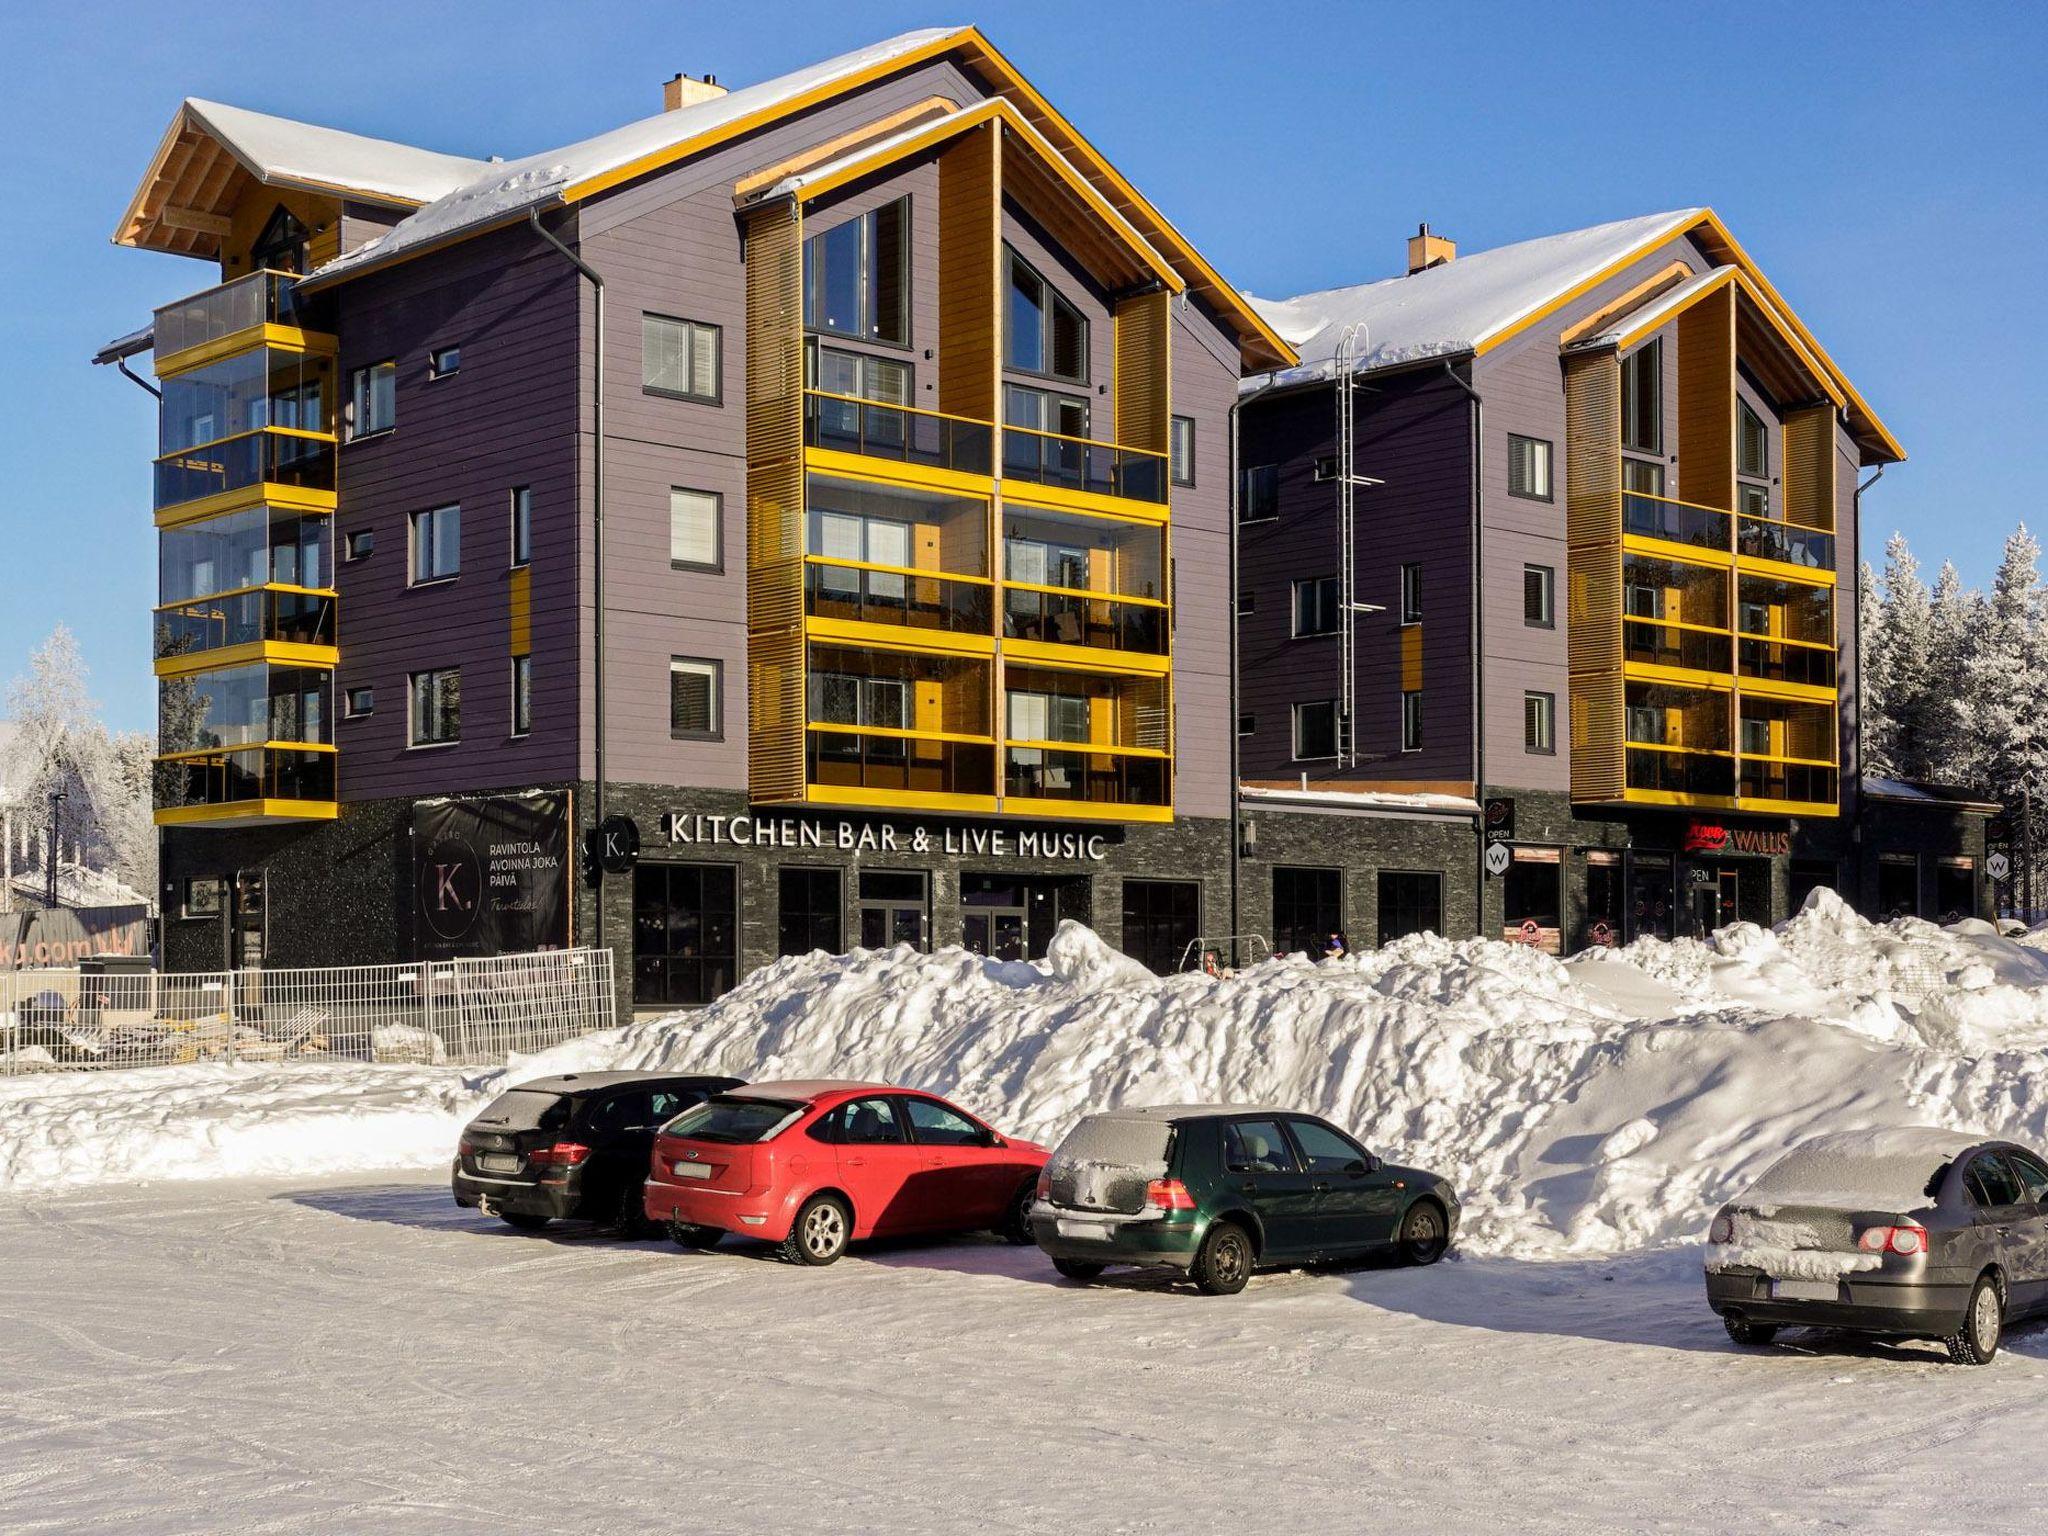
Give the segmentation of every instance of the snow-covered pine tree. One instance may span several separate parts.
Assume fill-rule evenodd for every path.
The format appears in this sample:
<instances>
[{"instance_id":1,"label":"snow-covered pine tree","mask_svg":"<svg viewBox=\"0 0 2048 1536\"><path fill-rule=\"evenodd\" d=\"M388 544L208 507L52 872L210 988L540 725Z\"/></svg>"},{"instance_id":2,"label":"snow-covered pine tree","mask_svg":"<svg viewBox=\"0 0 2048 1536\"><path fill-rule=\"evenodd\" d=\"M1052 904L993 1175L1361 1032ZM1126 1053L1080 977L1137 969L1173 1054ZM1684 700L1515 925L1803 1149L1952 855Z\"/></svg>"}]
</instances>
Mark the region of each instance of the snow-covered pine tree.
<instances>
[{"instance_id":1,"label":"snow-covered pine tree","mask_svg":"<svg viewBox=\"0 0 2048 1536\"><path fill-rule=\"evenodd\" d=\"M2029 801L2040 807L2048 779L2048 636L2044 632L2038 543L2023 524L2010 536L1961 675L1957 719L1962 733L1980 755L1977 782L2011 808ZM2042 848L2022 845L2015 863L2015 886L2030 896L2038 890Z\"/></svg>"},{"instance_id":2,"label":"snow-covered pine tree","mask_svg":"<svg viewBox=\"0 0 2048 1536\"><path fill-rule=\"evenodd\" d=\"M1924 738L1928 720L1933 638L1930 596L1904 535L1895 532L1887 542L1879 602L1865 600L1864 743L1866 766L1876 774L1921 778L1927 753ZM1874 625L1867 621L1873 607L1877 613Z\"/></svg>"},{"instance_id":3,"label":"snow-covered pine tree","mask_svg":"<svg viewBox=\"0 0 2048 1536\"><path fill-rule=\"evenodd\" d=\"M1961 684L1968 657L1976 651L1988 609L1981 594L1965 589L1954 563L1945 560L1937 576L1930 603L1931 649L1927 691L1919 730L1922 758L1908 776L1973 788L1985 788L1985 775L1979 743L1961 727Z\"/></svg>"}]
</instances>

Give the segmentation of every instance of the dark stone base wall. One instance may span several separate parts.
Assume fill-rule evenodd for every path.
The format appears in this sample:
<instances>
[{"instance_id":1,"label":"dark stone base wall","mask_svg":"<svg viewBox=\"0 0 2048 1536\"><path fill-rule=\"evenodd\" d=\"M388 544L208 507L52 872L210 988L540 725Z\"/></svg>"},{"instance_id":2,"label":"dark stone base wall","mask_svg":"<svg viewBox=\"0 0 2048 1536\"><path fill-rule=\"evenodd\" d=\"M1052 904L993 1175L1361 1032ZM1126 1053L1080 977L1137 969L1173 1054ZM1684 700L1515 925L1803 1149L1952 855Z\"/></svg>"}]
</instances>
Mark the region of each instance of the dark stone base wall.
<instances>
[{"instance_id":1,"label":"dark stone base wall","mask_svg":"<svg viewBox=\"0 0 2048 1536\"><path fill-rule=\"evenodd\" d=\"M1256 829L1253 856L1240 859L1240 932L1273 940L1273 871L1276 866L1342 869L1343 927L1354 950L1373 946L1378 935L1378 874L1381 870L1440 871L1443 875L1444 929L1449 937L1467 937L1475 931L1474 891L1479 873L1472 818L1415 818L1295 808L1279 809L1267 802L1247 802L1242 814Z\"/></svg>"}]
</instances>

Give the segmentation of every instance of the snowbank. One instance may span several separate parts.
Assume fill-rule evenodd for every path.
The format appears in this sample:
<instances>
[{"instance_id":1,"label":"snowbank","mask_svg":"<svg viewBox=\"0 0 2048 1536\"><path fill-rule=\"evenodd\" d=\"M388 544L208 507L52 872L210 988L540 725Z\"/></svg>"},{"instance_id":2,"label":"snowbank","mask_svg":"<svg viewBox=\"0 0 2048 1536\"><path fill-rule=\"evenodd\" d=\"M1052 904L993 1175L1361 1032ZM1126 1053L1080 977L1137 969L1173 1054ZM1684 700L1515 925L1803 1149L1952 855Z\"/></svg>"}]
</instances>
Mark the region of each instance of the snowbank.
<instances>
[{"instance_id":1,"label":"snowbank","mask_svg":"<svg viewBox=\"0 0 2048 1536\"><path fill-rule=\"evenodd\" d=\"M1355 1129L1376 1151L1446 1172L1467 1198L1467 1248L1529 1257L1600 1253L1697 1238L1713 1210L1799 1142L1821 1134L1917 1123L2043 1141L2048 1129L2048 955L1996 937L1985 925L1867 924L1825 891L1775 933L1739 924L1708 941L1648 942L1563 963L1520 946L1421 935L1329 965L1281 956L1228 979L1153 976L1076 925L1062 928L1046 961L1028 965L900 949L782 959L710 1008L571 1042L504 1073L472 1078L440 1068L223 1069L177 1069L110 1078L0 1081L0 1188L34 1189L101 1178L438 1164L467 1112L507 1082L555 1071L658 1067L721 1072L749 1078L872 1077L945 1092L1013 1133L1052 1143L1085 1111L1125 1104L1227 1100L1297 1104ZM69 1139L66 1155L29 1151L56 1124Z\"/></svg>"}]
</instances>

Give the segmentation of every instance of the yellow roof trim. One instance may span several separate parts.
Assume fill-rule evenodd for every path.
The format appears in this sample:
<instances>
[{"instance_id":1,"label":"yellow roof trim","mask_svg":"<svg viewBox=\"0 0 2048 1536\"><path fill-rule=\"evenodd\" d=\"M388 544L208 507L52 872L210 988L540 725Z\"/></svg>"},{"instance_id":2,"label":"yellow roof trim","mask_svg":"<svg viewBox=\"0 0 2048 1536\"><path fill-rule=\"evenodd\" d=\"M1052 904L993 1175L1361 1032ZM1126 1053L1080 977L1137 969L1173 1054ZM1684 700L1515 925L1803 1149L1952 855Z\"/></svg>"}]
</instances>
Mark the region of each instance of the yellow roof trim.
<instances>
[{"instance_id":1,"label":"yellow roof trim","mask_svg":"<svg viewBox=\"0 0 2048 1536\"><path fill-rule=\"evenodd\" d=\"M1788 326L1781 312L1740 268L1729 264L1707 275L1681 302L1671 303L1667 296L1650 300L1640 311L1648 316L1622 330L1609 329L1617 349L1626 351L1710 295L1731 284L1739 288L1838 409L1846 405L1846 397L1839 388L1834 371L1823 366L1808 349L1803 339Z\"/></svg>"}]
</instances>

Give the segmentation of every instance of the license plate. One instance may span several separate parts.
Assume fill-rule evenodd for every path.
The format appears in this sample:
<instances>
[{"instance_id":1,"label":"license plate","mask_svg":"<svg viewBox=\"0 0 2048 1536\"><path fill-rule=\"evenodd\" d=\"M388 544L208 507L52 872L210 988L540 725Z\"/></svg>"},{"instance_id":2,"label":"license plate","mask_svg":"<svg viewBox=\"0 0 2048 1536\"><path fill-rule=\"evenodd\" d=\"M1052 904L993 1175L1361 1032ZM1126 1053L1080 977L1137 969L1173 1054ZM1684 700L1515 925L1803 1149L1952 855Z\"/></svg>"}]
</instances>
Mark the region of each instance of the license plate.
<instances>
[{"instance_id":1,"label":"license plate","mask_svg":"<svg viewBox=\"0 0 2048 1536\"><path fill-rule=\"evenodd\" d=\"M1058 1236L1088 1240L1104 1240L1108 1234L1108 1224L1081 1220L1058 1219L1055 1224Z\"/></svg>"},{"instance_id":2,"label":"license plate","mask_svg":"<svg viewBox=\"0 0 2048 1536\"><path fill-rule=\"evenodd\" d=\"M708 1180L713 1172L709 1166L701 1163L678 1161L671 1164L673 1173L680 1178L702 1180Z\"/></svg>"},{"instance_id":3,"label":"license plate","mask_svg":"<svg viewBox=\"0 0 2048 1536\"><path fill-rule=\"evenodd\" d=\"M521 1159L514 1155L492 1154L483 1154L478 1156L477 1161L479 1168L486 1172L509 1173L518 1171Z\"/></svg>"},{"instance_id":4,"label":"license plate","mask_svg":"<svg viewBox=\"0 0 2048 1536\"><path fill-rule=\"evenodd\" d=\"M1788 1279L1774 1281L1772 1291L1773 1299L1803 1301L1837 1301L1839 1293L1838 1282L1833 1281Z\"/></svg>"}]
</instances>

